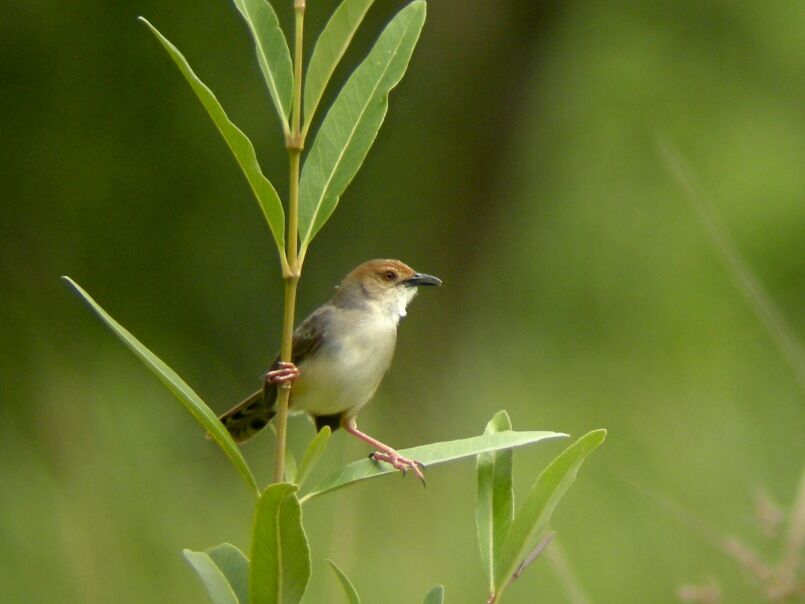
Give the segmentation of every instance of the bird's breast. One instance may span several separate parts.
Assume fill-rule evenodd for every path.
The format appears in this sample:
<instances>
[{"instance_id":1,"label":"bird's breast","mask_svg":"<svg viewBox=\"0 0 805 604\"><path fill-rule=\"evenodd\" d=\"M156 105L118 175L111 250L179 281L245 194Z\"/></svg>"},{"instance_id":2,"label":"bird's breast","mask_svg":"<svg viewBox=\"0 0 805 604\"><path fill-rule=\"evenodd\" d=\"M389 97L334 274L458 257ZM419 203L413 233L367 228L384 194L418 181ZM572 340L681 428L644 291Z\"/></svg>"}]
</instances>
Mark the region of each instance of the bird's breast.
<instances>
[{"instance_id":1,"label":"bird's breast","mask_svg":"<svg viewBox=\"0 0 805 604\"><path fill-rule=\"evenodd\" d=\"M396 323L382 320L368 320L343 330L333 329L316 353L299 365L300 377L292 389L292 408L316 415L327 415L347 412L354 413L369 401L379 385L392 360L396 341Z\"/></svg>"}]
</instances>

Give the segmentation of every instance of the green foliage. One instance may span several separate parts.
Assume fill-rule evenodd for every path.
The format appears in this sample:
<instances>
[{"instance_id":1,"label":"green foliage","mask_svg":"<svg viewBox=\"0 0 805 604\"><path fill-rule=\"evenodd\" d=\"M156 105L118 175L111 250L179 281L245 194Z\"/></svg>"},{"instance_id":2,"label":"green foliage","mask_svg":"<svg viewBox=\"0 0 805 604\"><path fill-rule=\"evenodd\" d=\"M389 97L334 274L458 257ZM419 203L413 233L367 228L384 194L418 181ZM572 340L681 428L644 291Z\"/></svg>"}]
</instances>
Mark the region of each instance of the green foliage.
<instances>
[{"instance_id":1,"label":"green foliage","mask_svg":"<svg viewBox=\"0 0 805 604\"><path fill-rule=\"evenodd\" d=\"M198 78L181 52L149 22L141 16L140 20L147 25L169 55L189 84L223 137L236 159L248 182L256 198L276 243L280 256L284 260L284 236L285 224L284 211L278 195L270 181L264 176L256 156L253 145L246 135L230 120L212 91Z\"/></svg>"},{"instance_id":2,"label":"green foliage","mask_svg":"<svg viewBox=\"0 0 805 604\"><path fill-rule=\"evenodd\" d=\"M328 559L327 560L333 570L343 589L349 603L350 604L360 604L361 602L359 595L351 582L344 572L332 560Z\"/></svg>"},{"instance_id":3,"label":"green foliage","mask_svg":"<svg viewBox=\"0 0 805 604\"><path fill-rule=\"evenodd\" d=\"M495 574L495 593L499 598L518 570L536 548L541 545L551 516L558 503L574 481L580 467L588 455L604 442L606 430L595 430L581 437L558 456L540 475L532 487L514 518L494 564Z\"/></svg>"},{"instance_id":4,"label":"green foliage","mask_svg":"<svg viewBox=\"0 0 805 604\"><path fill-rule=\"evenodd\" d=\"M330 426L326 426L319 431L311 441L305 452L294 481L300 488L319 461L326 450L331 434Z\"/></svg>"},{"instance_id":5,"label":"green foliage","mask_svg":"<svg viewBox=\"0 0 805 604\"><path fill-rule=\"evenodd\" d=\"M240 604L249 604L249 559L236 547L228 543L223 543L204 551L221 570L237 596Z\"/></svg>"},{"instance_id":6,"label":"green foliage","mask_svg":"<svg viewBox=\"0 0 805 604\"><path fill-rule=\"evenodd\" d=\"M293 61L273 7L265 0L233 0L253 38L259 65L286 136L290 162L289 228L292 234L298 209L300 243L296 249L295 236L285 237L285 214L277 192L262 173L251 141L231 122L213 93L195 74L180 51L147 21L143 20L178 67L226 141L251 186L278 247L286 281L286 321L291 326L296 284L307 247L329 218L375 140L388 108L388 95L404 75L426 19L425 0L413 0L389 22L366 57L349 78L326 115L299 174L299 165L304 138L330 79L374 0L346 0L335 10L315 46L302 90L302 41L297 37ZM196 571L214 604L299 604L311 578L310 550L302 521L301 502L364 480L398 471L389 465L365 459L350 463L316 485L301 500L297 493L325 452L332 432L326 427L313 438L299 464L284 446L285 423L278 428L275 478L288 480L272 484L260 495L255 478L229 434L211 410L183 380L105 312L85 291L67 277L68 283L127 346L158 376L225 452L249 486L258 494L252 532L251 561L233 545L224 544L199 552L184 549L184 555ZM604 440L605 431L590 432L558 456L540 476L515 517L512 474L513 448L567 436L561 433L542 431L514 432L508 414L502 410L488 423L484 435L401 450L400 454L429 466L471 457L477 457L477 496L476 519L482 562L489 577L490 591L498 599L510 581L541 552L551 538L544 535L553 509L572 482L584 458ZM360 604L358 593L343 571L329 560L350 604ZM436 585L425 597L424 604L443 604L445 588ZM302 35L304 7L296 4L295 31ZM299 108L304 93L305 129L300 133ZM284 348L290 349L289 330L284 330Z\"/></svg>"},{"instance_id":7,"label":"green foliage","mask_svg":"<svg viewBox=\"0 0 805 604\"><path fill-rule=\"evenodd\" d=\"M69 277L62 277L76 293L87 303L90 308L137 357L149 368L182 404L216 442L233 464L249 487L259 496L259 488L252 473L235 442L210 408L176 373L98 305L91 296Z\"/></svg>"},{"instance_id":8,"label":"green foliage","mask_svg":"<svg viewBox=\"0 0 805 604\"><path fill-rule=\"evenodd\" d=\"M514 448L556 438L567 437L564 434L544 431L507 431L462 439L429 444L398 451L401 455L419 461L427 467L495 451ZM300 500L304 503L310 499L360 481L396 472L391 466L368 459L363 459L351 463L331 475L315 486Z\"/></svg>"},{"instance_id":9,"label":"green foliage","mask_svg":"<svg viewBox=\"0 0 805 604\"><path fill-rule=\"evenodd\" d=\"M431 589L426 596L422 604L443 604L444 600L444 587L440 585Z\"/></svg>"},{"instance_id":10,"label":"green foliage","mask_svg":"<svg viewBox=\"0 0 805 604\"><path fill-rule=\"evenodd\" d=\"M296 604L301 600L310 579L311 565L308 543L302 524L301 508L296 495L298 486L286 483L277 483L267 487L257 504L253 530L250 581L251 604Z\"/></svg>"},{"instance_id":11,"label":"green foliage","mask_svg":"<svg viewBox=\"0 0 805 604\"><path fill-rule=\"evenodd\" d=\"M403 76L425 21L426 5L423 0L417 0L401 10L387 26L364 61L357 68L344 86L325 118L306 159L301 175L300 186L299 230L302 257L313 238L332 214L340 197L358 170L376 137L388 108L388 94Z\"/></svg>"},{"instance_id":12,"label":"green foliage","mask_svg":"<svg viewBox=\"0 0 805 604\"><path fill-rule=\"evenodd\" d=\"M185 557L195 570L202 582L213 604L239 604L239 600L233 588L222 571L205 552L197 552L185 549L183 553Z\"/></svg>"},{"instance_id":13,"label":"green foliage","mask_svg":"<svg viewBox=\"0 0 805 604\"><path fill-rule=\"evenodd\" d=\"M513 453L512 449L503 449L497 451L480 454L477 460L477 488L476 521L478 533L478 539L482 562L489 578L490 592L494 590L494 561L498 558L501 544L505 538L514 514L514 498L512 478L512 465ZM512 430L511 420L505 410L500 410L487 425L485 434L491 434Z\"/></svg>"},{"instance_id":14,"label":"green foliage","mask_svg":"<svg viewBox=\"0 0 805 604\"><path fill-rule=\"evenodd\" d=\"M289 132L288 121L291 109L293 93L293 76L292 63L289 48L273 7L267 0L232 0L246 22L255 44L255 49L261 71L285 133Z\"/></svg>"},{"instance_id":15,"label":"green foliage","mask_svg":"<svg viewBox=\"0 0 805 604\"><path fill-rule=\"evenodd\" d=\"M201 552L185 549L183 553L200 578L214 604L249 604L248 582L249 562L243 553L233 545L225 543Z\"/></svg>"},{"instance_id":16,"label":"green foliage","mask_svg":"<svg viewBox=\"0 0 805 604\"><path fill-rule=\"evenodd\" d=\"M297 483L298 467L295 456L291 450L286 447L285 458L285 466L284 473L285 481L291 483Z\"/></svg>"},{"instance_id":17,"label":"green foliage","mask_svg":"<svg viewBox=\"0 0 805 604\"><path fill-rule=\"evenodd\" d=\"M310 126L321 98L334 71L347 49L353 37L374 0L344 0L336 9L317 40L307 68L304 90L304 110L305 126L303 132L306 133Z\"/></svg>"}]
</instances>

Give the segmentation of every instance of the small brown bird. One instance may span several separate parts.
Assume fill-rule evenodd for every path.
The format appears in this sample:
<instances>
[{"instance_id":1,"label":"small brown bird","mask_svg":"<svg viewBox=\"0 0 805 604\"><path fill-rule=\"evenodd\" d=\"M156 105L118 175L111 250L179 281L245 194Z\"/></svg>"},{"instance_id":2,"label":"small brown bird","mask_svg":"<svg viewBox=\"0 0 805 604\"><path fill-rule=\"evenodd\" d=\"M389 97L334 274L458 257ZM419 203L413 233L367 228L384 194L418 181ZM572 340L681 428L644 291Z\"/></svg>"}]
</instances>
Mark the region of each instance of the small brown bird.
<instances>
[{"instance_id":1,"label":"small brown bird","mask_svg":"<svg viewBox=\"0 0 805 604\"><path fill-rule=\"evenodd\" d=\"M342 427L348 432L370 444L378 450L370 456L375 460L387 462L404 473L409 468L424 482L421 464L401 456L393 449L359 430L355 420L358 413L371 399L391 363L394 351L399 320L406 315L406 308L416 294L418 286L439 286L442 282L437 277L417 272L399 260L372 260L359 265L343 279L331 300L317 309L296 328L293 337L291 363L283 363L277 358L265 376L264 387L221 416L220 420L237 442L245 442L266 426L276 412L277 384L294 381L290 395L289 409L306 413L314 420L317 431L328 425L333 430Z\"/></svg>"}]
</instances>

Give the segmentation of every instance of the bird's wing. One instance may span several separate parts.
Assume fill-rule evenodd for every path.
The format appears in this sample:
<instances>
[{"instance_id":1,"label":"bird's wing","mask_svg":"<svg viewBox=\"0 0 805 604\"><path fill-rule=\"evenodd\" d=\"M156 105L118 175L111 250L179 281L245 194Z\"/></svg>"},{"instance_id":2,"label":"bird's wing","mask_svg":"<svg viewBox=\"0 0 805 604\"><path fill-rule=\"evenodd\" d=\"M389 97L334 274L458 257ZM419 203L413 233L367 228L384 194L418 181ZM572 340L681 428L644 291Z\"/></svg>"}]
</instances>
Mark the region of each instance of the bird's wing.
<instances>
[{"instance_id":1,"label":"bird's wing","mask_svg":"<svg viewBox=\"0 0 805 604\"><path fill-rule=\"evenodd\" d=\"M332 309L328 304L319 308L304 320L294 331L292 345L292 362L297 366L304 361L307 356L315 352L327 338L327 327ZM279 360L279 355L274 362L275 365Z\"/></svg>"}]
</instances>

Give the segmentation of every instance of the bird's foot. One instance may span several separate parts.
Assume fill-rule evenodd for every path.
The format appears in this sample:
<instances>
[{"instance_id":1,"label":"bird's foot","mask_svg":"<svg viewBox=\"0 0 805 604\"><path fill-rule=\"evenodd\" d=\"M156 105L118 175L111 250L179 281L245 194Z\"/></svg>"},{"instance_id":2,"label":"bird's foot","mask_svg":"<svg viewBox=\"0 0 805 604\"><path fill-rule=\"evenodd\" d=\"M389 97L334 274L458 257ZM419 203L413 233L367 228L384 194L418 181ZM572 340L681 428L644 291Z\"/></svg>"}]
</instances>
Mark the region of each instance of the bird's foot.
<instances>
[{"instance_id":1,"label":"bird's foot","mask_svg":"<svg viewBox=\"0 0 805 604\"><path fill-rule=\"evenodd\" d=\"M391 450L387 452L374 452L368 456L375 461L388 463L398 470L405 476L409 468L426 487L426 483L424 473L425 467L421 462L404 457L400 455L395 451Z\"/></svg>"},{"instance_id":2,"label":"bird's foot","mask_svg":"<svg viewBox=\"0 0 805 604\"><path fill-rule=\"evenodd\" d=\"M294 363L280 361L276 363L275 368L266 372L265 376L264 376L266 383L280 384L293 382L297 380L300 374L299 370Z\"/></svg>"}]
</instances>

